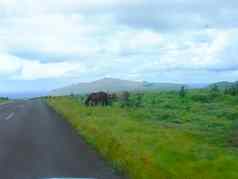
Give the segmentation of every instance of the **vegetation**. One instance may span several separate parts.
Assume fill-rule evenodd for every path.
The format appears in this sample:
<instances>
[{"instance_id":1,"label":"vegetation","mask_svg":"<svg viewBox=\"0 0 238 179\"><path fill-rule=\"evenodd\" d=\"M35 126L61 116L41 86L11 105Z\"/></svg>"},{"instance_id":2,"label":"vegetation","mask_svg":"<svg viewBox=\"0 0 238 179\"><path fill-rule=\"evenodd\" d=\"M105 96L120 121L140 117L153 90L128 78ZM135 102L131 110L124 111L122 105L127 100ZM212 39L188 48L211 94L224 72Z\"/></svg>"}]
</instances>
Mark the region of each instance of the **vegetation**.
<instances>
[{"instance_id":1,"label":"vegetation","mask_svg":"<svg viewBox=\"0 0 238 179\"><path fill-rule=\"evenodd\" d=\"M48 102L57 112L61 113L86 140L90 144L94 146L114 167L124 172L132 179L221 179L227 178L232 179L238 179L238 151L237 146L233 145L232 136L234 131L238 130L238 96L233 96L222 92L216 89L210 90L194 90L186 91L185 95L181 95L181 92L157 92L135 93L124 94L124 98L120 98L112 101L111 106L105 107L100 106L96 107L87 107L83 104L84 96L54 97L49 98Z\"/></svg>"},{"instance_id":2,"label":"vegetation","mask_svg":"<svg viewBox=\"0 0 238 179\"><path fill-rule=\"evenodd\" d=\"M185 86L182 86L179 92L179 96L183 98L184 96L185 98L186 93Z\"/></svg>"},{"instance_id":3,"label":"vegetation","mask_svg":"<svg viewBox=\"0 0 238 179\"><path fill-rule=\"evenodd\" d=\"M238 95L238 82L236 83L235 83L229 87L225 88L225 89L224 93L229 95L236 96Z\"/></svg>"},{"instance_id":4,"label":"vegetation","mask_svg":"<svg viewBox=\"0 0 238 179\"><path fill-rule=\"evenodd\" d=\"M0 97L0 103L3 103L9 100L7 97Z\"/></svg>"}]
</instances>

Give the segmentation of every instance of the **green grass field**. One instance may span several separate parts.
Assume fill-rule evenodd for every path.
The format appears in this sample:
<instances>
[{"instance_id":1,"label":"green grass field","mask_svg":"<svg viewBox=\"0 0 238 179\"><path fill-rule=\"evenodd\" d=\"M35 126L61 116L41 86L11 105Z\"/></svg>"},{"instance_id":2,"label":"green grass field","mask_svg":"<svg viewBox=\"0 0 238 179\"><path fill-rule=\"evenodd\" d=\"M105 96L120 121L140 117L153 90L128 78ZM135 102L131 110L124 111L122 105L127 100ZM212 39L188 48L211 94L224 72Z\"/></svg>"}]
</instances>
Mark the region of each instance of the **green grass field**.
<instances>
[{"instance_id":1,"label":"green grass field","mask_svg":"<svg viewBox=\"0 0 238 179\"><path fill-rule=\"evenodd\" d=\"M82 97L59 97L49 98L48 102L56 111L64 116L87 142L96 148L103 157L110 162L116 168L127 175L132 179L238 179L238 149L233 144L231 135L238 129L238 97L220 94L216 95L212 94L204 90L195 90L189 92L183 99L175 92L147 92L142 95L132 94L128 105L123 107L119 102L114 102L112 106L104 107L87 107L82 104Z\"/></svg>"}]
</instances>

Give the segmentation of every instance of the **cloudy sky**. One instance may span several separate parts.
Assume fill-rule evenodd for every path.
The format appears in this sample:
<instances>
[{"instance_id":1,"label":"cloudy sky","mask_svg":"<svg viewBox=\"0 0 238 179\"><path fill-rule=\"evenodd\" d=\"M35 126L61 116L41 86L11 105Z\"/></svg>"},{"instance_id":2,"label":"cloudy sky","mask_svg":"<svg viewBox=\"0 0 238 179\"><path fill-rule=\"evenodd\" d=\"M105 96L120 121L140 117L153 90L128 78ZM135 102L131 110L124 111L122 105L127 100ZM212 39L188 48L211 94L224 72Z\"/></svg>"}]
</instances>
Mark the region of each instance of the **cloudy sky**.
<instances>
[{"instance_id":1,"label":"cloudy sky","mask_svg":"<svg viewBox=\"0 0 238 179\"><path fill-rule=\"evenodd\" d=\"M0 92L46 90L82 81L89 81L105 77L112 77L135 80L143 80L161 82L204 83L225 80L234 81L238 79L238 0L232 0L129 0L20 0L0 0Z\"/></svg>"}]
</instances>

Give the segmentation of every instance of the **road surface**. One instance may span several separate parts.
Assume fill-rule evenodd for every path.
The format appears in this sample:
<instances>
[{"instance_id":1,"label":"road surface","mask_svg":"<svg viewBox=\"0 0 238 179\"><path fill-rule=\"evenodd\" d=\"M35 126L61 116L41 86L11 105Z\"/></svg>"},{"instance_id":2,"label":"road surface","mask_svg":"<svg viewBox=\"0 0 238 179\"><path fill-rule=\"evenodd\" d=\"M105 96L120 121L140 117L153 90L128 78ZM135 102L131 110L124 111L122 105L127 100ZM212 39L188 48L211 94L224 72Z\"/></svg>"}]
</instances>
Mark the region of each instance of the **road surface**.
<instances>
[{"instance_id":1,"label":"road surface","mask_svg":"<svg viewBox=\"0 0 238 179\"><path fill-rule=\"evenodd\" d=\"M117 175L97 154L94 150L89 147L72 129L68 123L67 123L44 103L42 100L31 100L27 101L20 101L2 105L0 105L0 179L30 179L64 177L86 178L107 179L121 179L123 178Z\"/></svg>"}]
</instances>

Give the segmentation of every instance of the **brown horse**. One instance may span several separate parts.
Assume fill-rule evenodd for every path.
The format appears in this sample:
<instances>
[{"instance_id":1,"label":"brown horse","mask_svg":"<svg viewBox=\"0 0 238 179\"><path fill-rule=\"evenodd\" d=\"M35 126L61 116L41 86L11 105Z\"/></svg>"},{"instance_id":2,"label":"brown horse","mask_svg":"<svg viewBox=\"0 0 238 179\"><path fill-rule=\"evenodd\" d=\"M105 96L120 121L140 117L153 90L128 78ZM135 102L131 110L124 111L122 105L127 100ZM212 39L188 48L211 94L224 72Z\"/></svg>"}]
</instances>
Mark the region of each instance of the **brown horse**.
<instances>
[{"instance_id":1,"label":"brown horse","mask_svg":"<svg viewBox=\"0 0 238 179\"><path fill-rule=\"evenodd\" d=\"M99 105L97 104L102 104L103 106L108 105L108 99L109 97L107 93L103 92L98 92L96 93L91 93L87 98L85 102L85 103L88 107L89 105L94 106Z\"/></svg>"}]
</instances>

